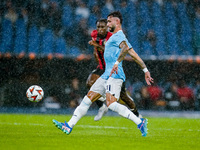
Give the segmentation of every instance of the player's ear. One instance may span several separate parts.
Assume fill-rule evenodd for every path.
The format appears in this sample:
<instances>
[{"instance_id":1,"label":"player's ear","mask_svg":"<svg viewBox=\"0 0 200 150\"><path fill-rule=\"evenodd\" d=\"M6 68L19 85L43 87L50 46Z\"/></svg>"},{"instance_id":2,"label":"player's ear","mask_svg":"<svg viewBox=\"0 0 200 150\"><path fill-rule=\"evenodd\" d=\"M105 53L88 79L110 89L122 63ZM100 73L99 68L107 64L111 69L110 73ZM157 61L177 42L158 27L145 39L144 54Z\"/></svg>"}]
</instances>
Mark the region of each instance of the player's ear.
<instances>
[{"instance_id":1,"label":"player's ear","mask_svg":"<svg viewBox=\"0 0 200 150\"><path fill-rule=\"evenodd\" d=\"M116 22L118 26L120 23L120 19L118 18L116 18Z\"/></svg>"}]
</instances>

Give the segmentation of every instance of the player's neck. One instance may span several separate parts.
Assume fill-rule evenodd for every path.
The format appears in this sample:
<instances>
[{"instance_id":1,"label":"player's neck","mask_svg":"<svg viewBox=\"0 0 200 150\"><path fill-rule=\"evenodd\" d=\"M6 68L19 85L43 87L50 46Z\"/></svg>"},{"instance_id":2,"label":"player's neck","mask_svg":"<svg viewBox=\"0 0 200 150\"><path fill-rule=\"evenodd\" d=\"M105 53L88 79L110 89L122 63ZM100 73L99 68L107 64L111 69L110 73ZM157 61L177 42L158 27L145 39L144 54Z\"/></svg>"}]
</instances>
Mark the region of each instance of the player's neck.
<instances>
[{"instance_id":1,"label":"player's neck","mask_svg":"<svg viewBox=\"0 0 200 150\"><path fill-rule=\"evenodd\" d=\"M105 35L96 35L101 39L107 38L106 37L108 32L107 31Z\"/></svg>"},{"instance_id":2,"label":"player's neck","mask_svg":"<svg viewBox=\"0 0 200 150\"><path fill-rule=\"evenodd\" d=\"M122 30L121 24L120 26L116 26L116 27L113 33L114 34L121 30Z\"/></svg>"}]
</instances>

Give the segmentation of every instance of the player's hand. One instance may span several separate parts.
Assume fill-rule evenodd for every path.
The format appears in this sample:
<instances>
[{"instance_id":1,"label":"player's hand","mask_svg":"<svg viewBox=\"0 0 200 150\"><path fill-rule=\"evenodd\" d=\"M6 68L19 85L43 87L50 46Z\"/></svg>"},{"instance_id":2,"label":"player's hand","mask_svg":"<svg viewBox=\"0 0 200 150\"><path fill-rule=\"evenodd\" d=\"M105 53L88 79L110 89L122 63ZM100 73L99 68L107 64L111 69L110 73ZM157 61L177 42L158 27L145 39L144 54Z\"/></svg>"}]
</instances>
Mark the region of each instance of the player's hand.
<instances>
[{"instance_id":1,"label":"player's hand","mask_svg":"<svg viewBox=\"0 0 200 150\"><path fill-rule=\"evenodd\" d=\"M96 41L92 40L91 40L87 43L93 46L98 47L99 45Z\"/></svg>"},{"instance_id":2,"label":"player's hand","mask_svg":"<svg viewBox=\"0 0 200 150\"><path fill-rule=\"evenodd\" d=\"M151 83L154 83L154 80L151 76L149 71L145 73L145 78L147 85L151 85Z\"/></svg>"},{"instance_id":3,"label":"player's hand","mask_svg":"<svg viewBox=\"0 0 200 150\"><path fill-rule=\"evenodd\" d=\"M113 73L116 74L114 73L118 74L118 66L119 65L115 64L112 69L109 77L111 77Z\"/></svg>"}]
</instances>

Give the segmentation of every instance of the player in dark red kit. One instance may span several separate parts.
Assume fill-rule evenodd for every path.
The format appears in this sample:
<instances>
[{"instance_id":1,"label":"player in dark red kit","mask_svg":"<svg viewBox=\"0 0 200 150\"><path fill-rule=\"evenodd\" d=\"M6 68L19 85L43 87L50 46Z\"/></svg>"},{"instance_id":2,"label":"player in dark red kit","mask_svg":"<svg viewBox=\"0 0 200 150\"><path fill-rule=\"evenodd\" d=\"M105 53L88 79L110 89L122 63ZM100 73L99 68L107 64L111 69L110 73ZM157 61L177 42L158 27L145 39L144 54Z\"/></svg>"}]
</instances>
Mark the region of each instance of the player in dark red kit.
<instances>
[{"instance_id":1,"label":"player in dark red kit","mask_svg":"<svg viewBox=\"0 0 200 150\"><path fill-rule=\"evenodd\" d=\"M112 33L107 31L107 20L105 19L99 19L101 20L97 20L96 25L97 30L93 30L91 34L92 40L89 41L89 44L93 46L94 46L94 53L93 53L98 64L97 68L94 70L92 72L89 76L86 83L88 88L90 88L99 77L103 74L105 69L104 52L104 47L106 42L112 35ZM120 95L121 100L125 102L133 113L137 116L139 116L136 106L132 98L126 93L125 84L126 83L123 83ZM95 116L94 120L97 121L101 119L102 117L108 110L107 106L102 102L105 101L105 98L101 97L100 99L96 101L97 104L99 108L98 114Z\"/></svg>"}]
</instances>

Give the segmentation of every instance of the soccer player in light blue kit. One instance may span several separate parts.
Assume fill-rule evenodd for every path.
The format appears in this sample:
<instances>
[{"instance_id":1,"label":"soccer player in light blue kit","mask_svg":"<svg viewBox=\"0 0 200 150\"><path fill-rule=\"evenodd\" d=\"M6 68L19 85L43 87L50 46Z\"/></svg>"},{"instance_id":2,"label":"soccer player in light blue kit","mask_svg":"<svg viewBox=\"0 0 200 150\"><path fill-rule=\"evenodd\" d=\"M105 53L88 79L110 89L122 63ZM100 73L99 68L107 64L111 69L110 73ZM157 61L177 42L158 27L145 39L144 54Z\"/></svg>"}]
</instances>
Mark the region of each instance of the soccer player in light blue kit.
<instances>
[{"instance_id":1,"label":"soccer player in light blue kit","mask_svg":"<svg viewBox=\"0 0 200 150\"><path fill-rule=\"evenodd\" d=\"M105 71L101 77L97 79L90 89L87 95L83 99L79 106L75 110L71 119L67 122L63 123L53 120L53 123L60 129L67 134L70 134L73 128L76 124L87 112L92 103L97 100L102 96L106 96L106 103L109 109L116 112L120 115L134 122L142 133L142 137L147 135L147 119L141 118L138 117L134 114L125 106L117 102L119 98L122 84L125 80L125 75L122 66L122 61L128 53L134 60L143 70L145 73L145 79L148 85L152 85L150 84L153 83L153 78L151 78L150 73L142 60L133 49L131 45L126 38L122 30L121 23L122 25L122 16L120 12L116 11L117 12L110 13L107 18L107 25L109 28L109 30L114 33L106 43L105 46L104 56L106 64L106 68Z\"/></svg>"}]
</instances>

